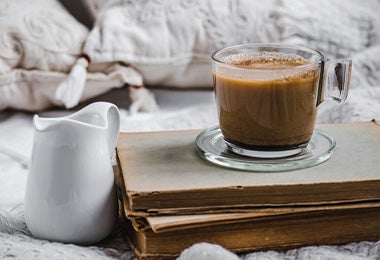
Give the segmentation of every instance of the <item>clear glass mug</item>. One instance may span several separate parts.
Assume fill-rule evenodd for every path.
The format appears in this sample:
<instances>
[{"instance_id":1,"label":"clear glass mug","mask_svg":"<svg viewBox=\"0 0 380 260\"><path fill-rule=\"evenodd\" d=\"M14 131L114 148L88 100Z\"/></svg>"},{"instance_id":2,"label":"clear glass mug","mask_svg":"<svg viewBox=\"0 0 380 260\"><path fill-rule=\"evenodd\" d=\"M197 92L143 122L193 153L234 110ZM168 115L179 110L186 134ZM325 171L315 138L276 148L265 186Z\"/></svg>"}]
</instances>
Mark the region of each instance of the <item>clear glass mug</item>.
<instances>
[{"instance_id":1,"label":"clear glass mug","mask_svg":"<svg viewBox=\"0 0 380 260\"><path fill-rule=\"evenodd\" d=\"M310 48L292 45L272 44L247 44L228 47L219 50L212 54L212 64L214 87L220 126L223 137L229 148L235 153L242 155L263 158L273 158L290 156L300 153L308 144L312 136L317 115L317 106L324 100L334 100L342 103L348 95L352 61L348 59L328 60L318 51Z\"/></svg>"}]
</instances>

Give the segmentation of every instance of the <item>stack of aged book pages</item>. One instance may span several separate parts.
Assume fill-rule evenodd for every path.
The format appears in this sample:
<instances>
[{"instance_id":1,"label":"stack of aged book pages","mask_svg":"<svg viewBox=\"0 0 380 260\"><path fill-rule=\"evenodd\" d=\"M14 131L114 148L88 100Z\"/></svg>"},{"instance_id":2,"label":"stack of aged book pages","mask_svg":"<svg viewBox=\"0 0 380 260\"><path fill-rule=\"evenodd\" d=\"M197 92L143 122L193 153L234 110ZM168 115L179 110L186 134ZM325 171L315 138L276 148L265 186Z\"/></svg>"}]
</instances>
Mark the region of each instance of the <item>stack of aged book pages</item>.
<instances>
[{"instance_id":1,"label":"stack of aged book pages","mask_svg":"<svg viewBox=\"0 0 380 260\"><path fill-rule=\"evenodd\" d=\"M199 242L215 243L235 252L242 252L258 250L291 248L308 245L337 244L366 240L380 240L380 126L374 122L360 123L316 126L336 139L337 144L334 156L326 162L313 167L294 171L265 173L234 170L220 167L204 160L197 155L194 141L199 132L195 130L139 133L122 133L117 144L117 169L115 174L120 206L120 216L123 222L123 227L132 247L140 258L161 257L175 257L188 247Z\"/></svg>"}]
</instances>

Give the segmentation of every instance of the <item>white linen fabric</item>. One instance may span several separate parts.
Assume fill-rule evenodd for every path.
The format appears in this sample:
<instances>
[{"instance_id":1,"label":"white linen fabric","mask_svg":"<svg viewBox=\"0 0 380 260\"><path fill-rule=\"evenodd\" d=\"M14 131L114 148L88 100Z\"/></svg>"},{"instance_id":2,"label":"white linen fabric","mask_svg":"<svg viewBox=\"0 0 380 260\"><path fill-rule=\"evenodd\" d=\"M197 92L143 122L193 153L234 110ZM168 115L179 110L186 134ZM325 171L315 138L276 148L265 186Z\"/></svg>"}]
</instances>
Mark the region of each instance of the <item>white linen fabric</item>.
<instances>
[{"instance_id":1,"label":"white linen fabric","mask_svg":"<svg viewBox=\"0 0 380 260\"><path fill-rule=\"evenodd\" d=\"M11 108L30 111L36 111L48 108L53 105L62 106L62 102L55 97L55 92L58 85L66 78L67 74L59 72L34 70L15 69L4 75L0 75L0 110ZM109 91L113 87L122 87L126 82L138 85L142 84L142 76L132 68L113 63L107 68L103 68L102 72L94 73L88 73L86 79L86 86L80 100L84 101Z\"/></svg>"},{"instance_id":2,"label":"white linen fabric","mask_svg":"<svg viewBox=\"0 0 380 260\"><path fill-rule=\"evenodd\" d=\"M1 34L0 47L0 75L11 71L15 68L20 68L32 70L67 72L78 56L81 52L82 46L88 35L88 30L74 19L57 1L43 0L28 1L22 0L4 0L0 2L0 30Z\"/></svg>"},{"instance_id":3,"label":"white linen fabric","mask_svg":"<svg viewBox=\"0 0 380 260\"><path fill-rule=\"evenodd\" d=\"M135 67L142 73L145 83L153 86L195 87L212 85L210 54L214 51L227 45L262 42L292 43L311 47L320 51L330 58L352 57L354 64L352 85L355 87L372 85L373 81L380 81L380 64L379 55L380 49L380 18L378 14L380 2L376 0L362 2L354 0L322 0L313 2L298 0L259 1L241 0L201 0L183 1L169 0L149 1L127 0L110 0L100 9L95 26L91 31L83 49L96 61L122 61Z\"/></svg>"},{"instance_id":4,"label":"white linen fabric","mask_svg":"<svg viewBox=\"0 0 380 260\"><path fill-rule=\"evenodd\" d=\"M9 108L33 111L45 109L54 105L62 106L63 102L55 97L54 93L59 84L63 81L81 53L83 45L88 35L88 30L71 16L57 0L1 0L0 6L0 111ZM80 101L83 101L108 91L113 87L121 87L127 84L142 85L142 79L140 74L132 68L115 62L110 62L106 64L93 64L88 70L86 87Z\"/></svg>"},{"instance_id":5,"label":"white linen fabric","mask_svg":"<svg viewBox=\"0 0 380 260\"><path fill-rule=\"evenodd\" d=\"M183 0L140 1L136 0L128 1L111 0L106 2L99 12L95 26L91 31L85 45L84 50L95 61L121 61L132 65L142 73L146 85L184 87L210 87L212 84L210 56L212 52L227 45L251 42L269 42L276 41L278 36L270 13L277 6L275 0L266 1L234 0L197 0L193 1Z\"/></svg>"},{"instance_id":6,"label":"white linen fabric","mask_svg":"<svg viewBox=\"0 0 380 260\"><path fill-rule=\"evenodd\" d=\"M0 259L74 259L136 259L118 227L105 241L89 247L38 240L32 237L26 228L23 212L23 203L30 155L32 148L32 119L33 115L17 112L2 115L0 126L0 177L0 237ZM111 99L119 101L121 120L121 130L127 132L138 132L190 129L202 129L216 125L218 121L213 92L209 90L178 90L154 89L153 91L161 110L149 113L138 113L131 115L127 109L121 107L123 93L110 92L116 95ZM329 259L333 260L348 259L380 259L380 242L362 242L339 246L315 246L283 251L268 251L237 255L231 253L219 246L207 244L199 244L183 252L181 259L210 259L214 256L220 259L235 259L239 258L243 260L258 259ZM69 112L63 110L45 111L39 116L63 116ZM364 122L367 115L357 120ZM127 89L120 89L121 92L127 92ZM380 109L377 114L380 120Z\"/></svg>"}]
</instances>

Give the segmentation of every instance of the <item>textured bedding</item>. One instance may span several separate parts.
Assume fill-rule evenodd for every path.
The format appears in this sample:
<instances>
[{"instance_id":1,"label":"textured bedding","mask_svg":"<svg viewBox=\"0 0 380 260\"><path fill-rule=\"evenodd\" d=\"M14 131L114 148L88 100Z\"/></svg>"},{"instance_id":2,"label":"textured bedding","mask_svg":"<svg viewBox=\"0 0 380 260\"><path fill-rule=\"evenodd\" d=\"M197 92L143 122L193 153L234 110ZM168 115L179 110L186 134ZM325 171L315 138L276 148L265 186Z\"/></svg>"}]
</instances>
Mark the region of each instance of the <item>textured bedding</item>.
<instances>
[{"instance_id":1,"label":"textured bedding","mask_svg":"<svg viewBox=\"0 0 380 260\"><path fill-rule=\"evenodd\" d=\"M380 19L378 14L380 10L380 2L376 0L363 1L323 0L313 2L297 0L278 0L261 2L258 20L250 25L258 33L249 38L236 39L241 42L264 41L272 41L307 45L321 50L330 57L338 58L348 56L353 58L353 69L350 94L346 103L340 104L329 102L322 103L318 110L318 123L335 123L368 121L375 119L380 123ZM7 110L0 113L0 259L134 259L135 257L118 228L105 240L93 246L87 247L52 242L34 239L27 230L23 215L23 205L30 153L32 148L32 113ZM195 86L209 85L212 79L199 76L210 72L204 69L209 63L207 51L234 42L220 34L217 19L224 20L232 10L241 15L235 22L247 22L246 10L241 5L251 6L254 1L217 1L234 8L220 10L224 16L216 16L211 20L199 13L196 26L181 34L181 30L172 26L176 24L175 20L184 17L175 12L169 12L166 17L157 6L163 3L185 5L187 11L218 10L207 5L215 0L203 1L197 6L198 1L151 1L151 9L137 9L147 1L110 1L108 7L104 9L95 29L90 32L90 39L94 44L93 54L103 62L102 57L112 62L116 59L123 59L124 50L102 53L102 49L115 42L114 33L106 39L96 38L106 34L99 34L109 26L116 20L125 19L125 8L135 2L135 8L143 13L148 26L144 27L147 32L138 32L133 46L144 46L137 40L147 40L146 33L161 26L176 33L174 44L181 44L181 37L195 36L193 41L181 46L192 52L181 65L176 64L165 68L178 69L186 79L186 84L191 83ZM140 63L140 72L151 85L150 90L155 96L159 109L153 112L139 112L131 107L128 88L116 89L96 99L110 101L119 106L121 115L121 128L123 132L190 129L202 129L218 124L212 89L208 89L156 88L155 84L170 85L178 83L178 77L171 75L156 58L156 64ZM198 244L182 253L181 259L380 259L380 241L374 242L363 241L346 245L309 247L280 252L273 251L236 255L216 245ZM64 62L65 68L52 72L49 68L35 72L25 66L25 73L37 73L37 77L45 73L52 75L54 84L44 83L49 88L48 92L38 96L36 81L26 83L24 95L34 103L27 104L43 104L34 108L48 107L52 103L56 105L63 105L58 102L44 102L53 95L57 83L64 77L69 65ZM174 54L170 44L170 39L163 41L153 38L155 45L137 50L143 52L136 56L144 54L164 56ZM102 86L103 90L84 97L86 99L102 93L111 88L129 81L134 77L120 78L118 72L111 80L98 73L92 76L89 72L90 79L110 82L115 85ZM8 78L18 71L14 67L18 63L12 59L13 63L1 64L5 68L0 75L0 93L13 93L14 88L19 89L20 85L10 86L13 91L7 92L3 86L9 84ZM41 116L61 116L74 111L56 108L39 112ZM5 43L14 43L4 36L0 41L0 48ZM272 21L266 30L257 30L264 24L268 24L268 19ZM18 44L19 49L15 48L5 54L15 54L23 46ZM16 3L22 0L2 2L4 11L7 4ZM153 13L159 22L149 23ZM214 38L205 37L204 27ZM11 106L0 102L0 109ZM4 48L0 49L0 59L4 56ZM270 10L276 3L282 7ZM240 33L228 27L238 37ZM114 10L120 17L112 17ZM174 19L167 23L164 17ZM17 105L16 99L11 99L12 103ZM154 49L160 44L164 45L159 49ZM71 55L69 60L76 60ZM117 11L117 6L123 9ZM158 36L163 34L152 34Z\"/></svg>"},{"instance_id":2,"label":"textured bedding","mask_svg":"<svg viewBox=\"0 0 380 260\"><path fill-rule=\"evenodd\" d=\"M32 144L32 113L10 112L1 114L0 133L0 195L0 259L111 259L115 258L124 259L134 259L135 257L118 228L105 240L91 247L84 247L70 244L54 243L32 238L25 225L23 214L23 203L29 160ZM126 101L127 89L121 89L104 96L104 100L112 101L119 106L121 115L121 127L123 132L190 129L203 129L217 124L217 118L212 90L166 90L162 89L153 91L160 107L159 111L148 113L139 113L130 115ZM180 259L337 259L380 259L380 242L364 242L338 246L330 246L306 247L282 252L280 251L257 252L238 256L216 245L204 244L198 244L184 252ZM43 116L60 116L73 112L62 110L50 110L39 114ZM358 121L367 121L372 115L363 113L357 117ZM326 116L320 115L318 121L329 121L330 113ZM344 118L343 121L350 121L350 118ZM380 111L378 110L377 115L380 119Z\"/></svg>"}]
</instances>

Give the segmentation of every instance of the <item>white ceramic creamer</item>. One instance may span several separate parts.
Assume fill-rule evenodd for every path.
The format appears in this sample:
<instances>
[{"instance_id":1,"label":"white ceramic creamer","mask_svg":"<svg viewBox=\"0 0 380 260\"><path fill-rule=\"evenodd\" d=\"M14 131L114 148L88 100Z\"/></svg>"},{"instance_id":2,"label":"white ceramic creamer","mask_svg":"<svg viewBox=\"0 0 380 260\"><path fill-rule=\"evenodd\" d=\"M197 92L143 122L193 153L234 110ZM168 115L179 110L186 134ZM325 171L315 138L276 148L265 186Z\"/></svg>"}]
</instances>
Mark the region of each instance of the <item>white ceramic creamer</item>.
<instances>
[{"instance_id":1,"label":"white ceramic creamer","mask_svg":"<svg viewBox=\"0 0 380 260\"><path fill-rule=\"evenodd\" d=\"M25 196L25 217L27 226L32 234L38 238L69 243L90 244L102 240L113 230L117 217L117 203L114 188L114 178L111 159L114 152L119 133L120 121L118 108L113 104L105 102L96 102L71 115L59 118L42 118L37 115L33 117L34 131L34 140Z\"/></svg>"}]
</instances>

